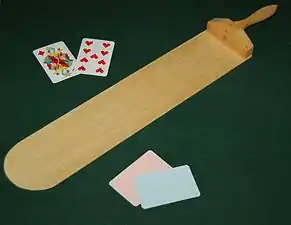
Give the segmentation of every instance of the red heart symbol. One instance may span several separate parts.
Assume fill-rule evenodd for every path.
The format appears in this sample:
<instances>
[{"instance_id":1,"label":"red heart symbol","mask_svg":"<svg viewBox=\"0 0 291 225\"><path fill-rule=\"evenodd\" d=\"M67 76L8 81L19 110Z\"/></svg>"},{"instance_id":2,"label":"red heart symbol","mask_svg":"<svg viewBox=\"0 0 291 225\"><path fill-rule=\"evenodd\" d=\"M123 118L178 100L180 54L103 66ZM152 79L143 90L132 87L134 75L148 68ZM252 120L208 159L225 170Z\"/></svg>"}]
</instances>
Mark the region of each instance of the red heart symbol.
<instances>
[{"instance_id":1,"label":"red heart symbol","mask_svg":"<svg viewBox=\"0 0 291 225\"><path fill-rule=\"evenodd\" d=\"M80 62L88 62L88 59L85 57L81 59Z\"/></svg>"},{"instance_id":2,"label":"red heart symbol","mask_svg":"<svg viewBox=\"0 0 291 225\"><path fill-rule=\"evenodd\" d=\"M82 50L86 53L87 53L91 51L91 49L86 49L86 48Z\"/></svg>"},{"instance_id":3,"label":"red heart symbol","mask_svg":"<svg viewBox=\"0 0 291 225\"><path fill-rule=\"evenodd\" d=\"M110 46L110 43L103 43L103 46L106 48Z\"/></svg>"},{"instance_id":4,"label":"red heart symbol","mask_svg":"<svg viewBox=\"0 0 291 225\"><path fill-rule=\"evenodd\" d=\"M78 70L81 71L79 70L84 71L87 69L83 66L83 65L79 67Z\"/></svg>"},{"instance_id":5,"label":"red heart symbol","mask_svg":"<svg viewBox=\"0 0 291 225\"><path fill-rule=\"evenodd\" d=\"M98 72L103 73L105 71L101 68L99 68L95 71L98 73Z\"/></svg>"},{"instance_id":6,"label":"red heart symbol","mask_svg":"<svg viewBox=\"0 0 291 225\"><path fill-rule=\"evenodd\" d=\"M85 43L89 46L93 44L93 41L86 41Z\"/></svg>"},{"instance_id":7,"label":"red heart symbol","mask_svg":"<svg viewBox=\"0 0 291 225\"><path fill-rule=\"evenodd\" d=\"M104 56L108 54L110 52L106 51L101 51L101 54Z\"/></svg>"},{"instance_id":8,"label":"red heart symbol","mask_svg":"<svg viewBox=\"0 0 291 225\"><path fill-rule=\"evenodd\" d=\"M106 64L104 60L103 59L99 61L98 64L106 65L104 64Z\"/></svg>"},{"instance_id":9,"label":"red heart symbol","mask_svg":"<svg viewBox=\"0 0 291 225\"><path fill-rule=\"evenodd\" d=\"M90 57L95 59L99 58L98 57L96 53L90 56Z\"/></svg>"},{"instance_id":10,"label":"red heart symbol","mask_svg":"<svg viewBox=\"0 0 291 225\"><path fill-rule=\"evenodd\" d=\"M39 51L38 54L39 55L43 56L44 55L44 51Z\"/></svg>"}]
</instances>

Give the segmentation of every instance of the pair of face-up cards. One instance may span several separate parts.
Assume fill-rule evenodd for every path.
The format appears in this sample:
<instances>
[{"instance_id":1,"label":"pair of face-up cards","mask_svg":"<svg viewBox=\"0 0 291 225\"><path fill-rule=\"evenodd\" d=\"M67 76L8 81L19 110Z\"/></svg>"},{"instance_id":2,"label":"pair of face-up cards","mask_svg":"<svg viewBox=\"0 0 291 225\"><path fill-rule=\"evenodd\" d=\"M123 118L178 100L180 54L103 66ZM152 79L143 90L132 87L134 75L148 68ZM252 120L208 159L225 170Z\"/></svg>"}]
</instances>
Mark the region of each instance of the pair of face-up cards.
<instances>
[{"instance_id":1,"label":"pair of face-up cards","mask_svg":"<svg viewBox=\"0 0 291 225\"><path fill-rule=\"evenodd\" d=\"M77 58L76 59L72 53L63 41L62 41L34 50L33 53L50 79L53 83L57 83L80 74L83 74L96 76L100 76L104 77L108 75L109 69L114 48L115 42L106 40L94 39L88 38L84 38L81 43L81 44Z\"/></svg>"},{"instance_id":2,"label":"pair of face-up cards","mask_svg":"<svg viewBox=\"0 0 291 225\"><path fill-rule=\"evenodd\" d=\"M191 171L190 167L187 165L175 167L173 168L156 154L152 150L148 151L109 182L109 185L124 198L134 206L140 206L144 209L146 209L168 204L193 198L200 196L200 192Z\"/></svg>"}]
</instances>

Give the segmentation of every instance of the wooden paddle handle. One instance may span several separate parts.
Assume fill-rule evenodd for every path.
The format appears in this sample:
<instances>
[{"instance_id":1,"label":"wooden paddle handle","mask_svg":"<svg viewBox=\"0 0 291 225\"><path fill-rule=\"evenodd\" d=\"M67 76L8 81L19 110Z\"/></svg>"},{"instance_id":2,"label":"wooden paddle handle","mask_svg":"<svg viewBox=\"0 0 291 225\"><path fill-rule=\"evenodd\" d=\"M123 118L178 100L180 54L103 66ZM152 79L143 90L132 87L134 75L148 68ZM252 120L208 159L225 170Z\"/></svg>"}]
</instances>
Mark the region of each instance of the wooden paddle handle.
<instances>
[{"instance_id":1,"label":"wooden paddle handle","mask_svg":"<svg viewBox=\"0 0 291 225\"><path fill-rule=\"evenodd\" d=\"M267 19L273 15L274 15L277 10L278 6L279 5L269 5L258 10L248 17L242 20L234 22L236 27L243 29L245 29L252 25L260 22Z\"/></svg>"}]
</instances>

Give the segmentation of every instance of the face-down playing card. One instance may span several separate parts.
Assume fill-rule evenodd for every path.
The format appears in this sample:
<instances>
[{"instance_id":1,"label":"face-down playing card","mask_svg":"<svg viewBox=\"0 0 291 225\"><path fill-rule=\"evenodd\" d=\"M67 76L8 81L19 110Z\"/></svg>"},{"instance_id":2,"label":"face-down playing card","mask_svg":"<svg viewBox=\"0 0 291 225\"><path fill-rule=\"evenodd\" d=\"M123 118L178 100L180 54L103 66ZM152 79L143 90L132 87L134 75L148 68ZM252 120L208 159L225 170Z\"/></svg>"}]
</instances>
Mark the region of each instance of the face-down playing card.
<instances>
[{"instance_id":1,"label":"face-down playing card","mask_svg":"<svg viewBox=\"0 0 291 225\"><path fill-rule=\"evenodd\" d=\"M75 58L69 49L63 41L61 41L35 50L34 49L33 53L53 83L57 83L64 80L80 74L76 69L75 67L77 62Z\"/></svg>"},{"instance_id":2,"label":"face-down playing card","mask_svg":"<svg viewBox=\"0 0 291 225\"><path fill-rule=\"evenodd\" d=\"M146 209L159 206L193 198L200 196L200 192L195 181L189 166L185 164L184 166L180 166L166 170L152 172L134 178L134 186L135 186L138 198L143 209Z\"/></svg>"},{"instance_id":3,"label":"face-down playing card","mask_svg":"<svg viewBox=\"0 0 291 225\"><path fill-rule=\"evenodd\" d=\"M77 59L78 63L77 70L82 74L100 76L104 77L108 75L109 69L111 62L111 60L113 53L115 42L106 40L93 39L89 38L83 38Z\"/></svg>"},{"instance_id":4,"label":"face-down playing card","mask_svg":"<svg viewBox=\"0 0 291 225\"><path fill-rule=\"evenodd\" d=\"M149 150L134 162L130 165L117 176L112 180L110 181L109 185L122 196L134 206L139 206L140 202L137 196L135 187L133 182L134 177L155 171L159 171L171 168L171 166L169 165L156 154L153 151Z\"/></svg>"}]
</instances>

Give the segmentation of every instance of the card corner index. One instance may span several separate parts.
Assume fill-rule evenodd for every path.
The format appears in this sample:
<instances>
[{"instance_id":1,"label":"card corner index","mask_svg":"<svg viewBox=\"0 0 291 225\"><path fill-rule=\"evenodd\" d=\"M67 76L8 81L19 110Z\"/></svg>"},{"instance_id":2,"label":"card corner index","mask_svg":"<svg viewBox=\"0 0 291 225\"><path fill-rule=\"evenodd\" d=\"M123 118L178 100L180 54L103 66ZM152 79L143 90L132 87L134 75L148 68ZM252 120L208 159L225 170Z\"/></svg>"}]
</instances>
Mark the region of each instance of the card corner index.
<instances>
[{"instance_id":1,"label":"card corner index","mask_svg":"<svg viewBox=\"0 0 291 225\"><path fill-rule=\"evenodd\" d=\"M37 52L35 49L33 52L32 50L32 54L35 55L33 56L37 58L38 61Z\"/></svg>"},{"instance_id":2,"label":"card corner index","mask_svg":"<svg viewBox=\"0 0 291 225\"><path fill-rule=\"evenodd\" d=\"M35 49L32 51L33 54L37 56L37 52L41 50L42 49L44 48L42 47Z\"/></svg>"}]
</instances>

